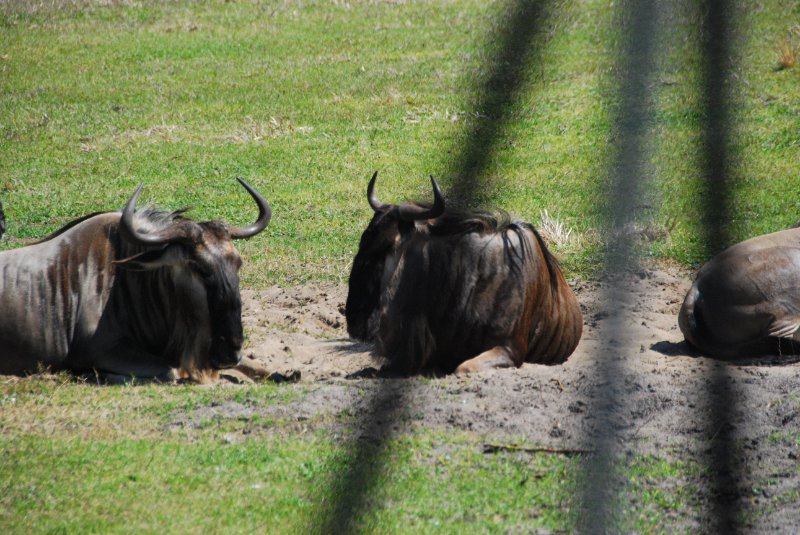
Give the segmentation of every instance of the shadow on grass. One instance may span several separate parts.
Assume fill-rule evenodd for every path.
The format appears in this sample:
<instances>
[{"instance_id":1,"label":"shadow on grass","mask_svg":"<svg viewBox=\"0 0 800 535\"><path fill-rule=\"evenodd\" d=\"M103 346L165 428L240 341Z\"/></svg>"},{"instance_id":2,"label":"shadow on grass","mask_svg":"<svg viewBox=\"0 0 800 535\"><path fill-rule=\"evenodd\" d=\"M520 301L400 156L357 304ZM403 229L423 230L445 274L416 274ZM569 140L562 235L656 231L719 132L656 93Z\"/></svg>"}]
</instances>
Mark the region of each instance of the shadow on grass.
<instances>
[{"instance_id":1,"label":"shadow on grass","mask_svg":"<svg viewBox=\"0 0 800 535\"><path fill-rule=\"evenodd\" d=\"M472 206L481 185L480 178L502 138L509 119L509 110L516 101L533 63L537 58L537 32L543 27L547 9L547 1L519 0L512 2L505 16L505 22L495 38L502 43L487 69L488 73L482 85L480 101L476 109L479 120L475 121L468 138L461 148L453 172L455 179L448 193L448 204L463 208Z\"/></svg>"}]
</instances>

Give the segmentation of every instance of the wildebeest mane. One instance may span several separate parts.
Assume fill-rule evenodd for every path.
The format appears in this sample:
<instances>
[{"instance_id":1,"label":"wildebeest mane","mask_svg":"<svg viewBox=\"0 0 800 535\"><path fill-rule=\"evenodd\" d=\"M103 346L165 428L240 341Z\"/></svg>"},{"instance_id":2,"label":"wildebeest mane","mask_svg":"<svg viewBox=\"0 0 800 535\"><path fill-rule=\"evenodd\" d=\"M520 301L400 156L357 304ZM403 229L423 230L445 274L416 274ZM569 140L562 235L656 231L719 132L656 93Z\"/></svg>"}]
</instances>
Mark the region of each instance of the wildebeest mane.
<instances>
[{"instance_id":1,"label":"wildebeest mane","mask_svg":"<svg viewBox=\"0 0 800 535\"><path fill-rule=\"evenodd\" d=\"M81 217L77 219L71 221L59 229L55 231L49 235L33 243L36 244L46 242L55 238L59 236L81 223L93 217L107 213L110 213L107 211L97 211Z\"/></svg>"},{"instance_id":2,"label":"wildebeest mane","mask_svg":"<svg viewBox=\"0 0 800 535\"><path fill-rule=\"evenodd\" d=\"M479 210L467 211L452 211L448 209L439 217L432 221L429 228L431 235L440 236L463 234L472 232L483 233L502 231L515 224L508 213L504 211L491 212ZM430 203L414 203L428 210L433 204Z\"/></svg>"},{"instance_id":3,"label":"wildebeest mane","mask_svg":"<svg viewBox=\"0 0 800 535\"><path fill-rule=\"evenodd\" d=\"M508 213L502 210L492 212L480 210L466 211L455 211L447 210L444 214L431 222L428 227L431 236L448 236L472 233L500 233L513 232L518 238L523 250L517 250L504 237L506 256L510 266L514 269L518 262L531 257L533 251L525 230L532 232L536 238L543 255L548 271L550 283L554 289L558 286L557 267L557 261L548 248L545 242L534 226L526 222L514 221ZM433 204L425 202L413 203L424 208L430 208Z\"/></svg>"},{"instance_id":4,"label":"wildebeest mane","mask_svg":"<svg viewBox=\"0 0 800 535\"><path fill-rule=\"evenodd\" d=\"M183 208L172 211L165 211L150 207L144 207L136 211L134 215L138 222L150 225L156 230L163 230L176 223L189 220L183 215L191 208Z\"/></svg>"},{"instance_id":5,"label":"wildebeest mane","mask_svg":"<svg viewBox=\"0 0 800 535\"><path fill-rule=\"evenodd\" d=\"M180 222L185 221L193 221L183 215L192 209L189 206L171 211L166 211L151 207L145 207L138 209L135 213L135 217L157 227L158 231Z\"/></svg>"},{"instance_id":6,"label":"wildebeest mane","mask_svg":"<svg viewBox=\"0 0 800 535\"><path fill-rule=\"evenodd\" d=\"M135 214L135 218L148 227L148 230L161 230L180 221L190 221L182 215L190 209L184 208L172 211L165 211L148 207L137 210ZM110 211L97 211L73 220L63 226L46 237L33 243L36 244L46 242L55 238L65 233L80 224L96 216L111 213Z\"/></svg>"}]
</instances>

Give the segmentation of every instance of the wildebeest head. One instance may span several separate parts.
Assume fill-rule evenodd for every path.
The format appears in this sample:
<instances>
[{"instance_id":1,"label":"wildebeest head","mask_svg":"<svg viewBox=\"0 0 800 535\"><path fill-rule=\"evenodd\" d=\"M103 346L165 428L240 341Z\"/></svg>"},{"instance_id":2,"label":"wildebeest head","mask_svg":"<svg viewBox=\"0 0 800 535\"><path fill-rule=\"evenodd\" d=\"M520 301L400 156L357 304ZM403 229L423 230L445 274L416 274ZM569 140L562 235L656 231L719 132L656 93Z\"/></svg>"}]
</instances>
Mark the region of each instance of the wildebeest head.
<instances>
[{"instance_id":1,"label":"wildebeest head","mask_svg":"<svg viewBox=\"0 0 800 535\"><path fill-rule=\"evenodd\" d=\"M231 240L249 238L261 232L267 225L271 216L270 205L260 194L242 179L237 179L253 198L259 209L258 219L252 225L245 227L234 227L218 221L197 222L181 217L180 212L151 214L157 217L138 217L135 207L143 186L139 186L123 210L119 228L122 238L140 252L116 262L118 266L129 270L148 271L164 268L181 297L188 300L186 307L196 313L206 310L209 327L207 352L208 364L215 369L234 366L240 362L243 337L238 274L242 261Z\"/></svg>"},{"instance_id":2,"label":"wildebeest head","mask_svg":"<svg viewBox=\"0 0 800 535\"><path fill-rule=\"evenodd\" d=\"M379 201L374 191L377 174L377 170L370 180L367 191L367 199L374 212L372 219L362 234L358 251L354 260L349 280L349 289L345 312L349 336L366 341L374 338L376 326L371 318L377 312L380 296L381 282L386 266L387 260L391 262L401 243L418 231L420 222L434 219L442 215L445 210L444 197L435 179L431 177L434 199L434 203L407 203L400 205L386 204Z\"/></svg>"}]
</instances>

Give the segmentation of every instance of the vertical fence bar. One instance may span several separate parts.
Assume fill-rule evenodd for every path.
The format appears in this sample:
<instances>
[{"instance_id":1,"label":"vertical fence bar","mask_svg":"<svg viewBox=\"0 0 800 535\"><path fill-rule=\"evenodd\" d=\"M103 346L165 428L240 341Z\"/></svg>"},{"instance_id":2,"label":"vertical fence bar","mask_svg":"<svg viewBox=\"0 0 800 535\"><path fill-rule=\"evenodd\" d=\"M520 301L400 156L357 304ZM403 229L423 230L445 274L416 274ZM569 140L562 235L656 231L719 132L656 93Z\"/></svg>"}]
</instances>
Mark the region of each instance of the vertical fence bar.
<instances>
[{"instance_id":1,"label":"vertical fence bar","mask_svg":"<svg viewBox=\"0 0 800 535\"><path fill-rule=\"evenodd\" d=\"M733 182L727 151L730 121L729 114L728 74L730 70L730 11L732 7L727 0L704 0L702 7L701 43L702 51L703 116L704 120L701 172L703 180L704 236L705 256L709 259L731 242L725 223L729 222L730 199ZM734 458L731 416L735 403L727 367L720 365L710 367L710 386L706 398L708 419L706 427L710 437L710 457L707 461L711 472L710 531L718 533L733 533L737 531L737 517L736 502L740 478Z\"/></svg>"},{"instance_id":2,"label":"vertical fence bar","mask_svg":"<svg viewBox=\"0 0 800 535\"><path fill-rule=\"evenodd\" d=\"M448 203L458 206L474 207L474 201L479 189L479 179L489 163L498 143L502 137L509 118L509 109L518 98L518 93L523 86L537 52L535 37L545 23L548 0L512 0L496 37L500 42L497 53L486 66L487 74L479 88L480 99L476 111L477 118L474 122L466 142L462 146L452 171L455 179L448 193Z\"/></svg>"},{"instance_id":3,"label":"vertical fence bar","mask_svg":"<svg viewBox=\"0 0 800 535\"><path fill-rule=\"evenodd\" d=\"M616 107L614 118L614 156L610 171L611 182L604 216L605 234L609 239L604 261L608 274L621 274L635 266L632 250L632 238L624 230L634 219L633 209L643 189L642 179L646 176L645 170L647 127L650 110L650 79L653 69L653 38L656 15L655 2L648 0L633 0L620 3L618 17L622 34L622 44L617 67L619 83L614 100ZM602 336L606 342L603 346L615 348L595 356L594 373L598 380L594 387L596 402L592 412L594 430L590 440L596 453L586 460L583 472L583 493L576 527L583 533L616 532L616 502L620 489L619 479L616 468L618 433L625 401L617 396L624 390L621 384L625 357L631 351L629 347L613 345L615 340L620 340L630 318L624 312L628 297L622 280L613 276L605 296L605 303L612 303L620 313L610 316Z\"/></svg>"}]
</instances>

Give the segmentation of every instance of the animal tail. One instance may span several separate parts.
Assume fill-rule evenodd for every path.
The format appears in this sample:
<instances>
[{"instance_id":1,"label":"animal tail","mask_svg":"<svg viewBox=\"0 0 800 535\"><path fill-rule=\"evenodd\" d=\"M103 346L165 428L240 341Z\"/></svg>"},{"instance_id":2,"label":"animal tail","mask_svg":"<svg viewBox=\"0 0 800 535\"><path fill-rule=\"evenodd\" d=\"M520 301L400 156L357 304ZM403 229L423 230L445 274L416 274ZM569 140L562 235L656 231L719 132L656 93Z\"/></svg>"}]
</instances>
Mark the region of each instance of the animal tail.
<instances>
[{"instance_id":1,"label":"animal tail","mask_svg":"<svg viewBox=\"0 0 800 535\"><path fill-rule=\"evenodd\" d=\"M696 285L693 285L687 294L678 316L679 327L687 342L698 349L702 349L702 345L698 342L703 337L699 335L701 330L705 330L701 319L697 313L697 303L700 297L700 292Z\"/></svg>"},{"instance_id":2,"label":"animal tail","mask_svg":"<svg viewBox=\"0 0 800 535\"><path fill-rule=\"evenodd\" d=\"M724 359L735 358L741 347L734 346L718 339L708 327L703 317L702 296L696 284L694 284L687 294L678 316L679 327L688 343L695 348L708 355Z\"/></svg>"}]
</instances>

